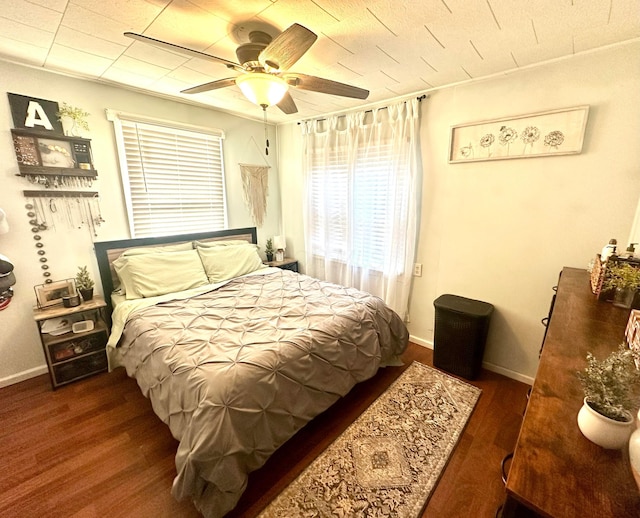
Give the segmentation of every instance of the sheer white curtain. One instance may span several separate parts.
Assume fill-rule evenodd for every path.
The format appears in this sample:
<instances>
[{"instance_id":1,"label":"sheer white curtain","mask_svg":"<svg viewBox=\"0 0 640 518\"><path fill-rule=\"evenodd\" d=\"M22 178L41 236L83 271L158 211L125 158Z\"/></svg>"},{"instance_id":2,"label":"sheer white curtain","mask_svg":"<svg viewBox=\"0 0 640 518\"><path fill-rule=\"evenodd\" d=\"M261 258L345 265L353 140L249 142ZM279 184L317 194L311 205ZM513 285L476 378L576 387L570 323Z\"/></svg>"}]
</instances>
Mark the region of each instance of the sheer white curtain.
<instances>
[{"instance_id":1,"label":"sheer white curtain","mask_svg":"<svg viewBox=\"0 0 640 518\"><path fill-rule=\"evenodd\" d=\"M305 228L306 254L306 273L314 277L363 290L381 298L402 317L406 315L414 262L421 188L421 169L419 131L419 102L415 99L370 111L330 117L324 120L306 121L303 125L305 189L306 193Z\"/></svg>"}]
</instances>

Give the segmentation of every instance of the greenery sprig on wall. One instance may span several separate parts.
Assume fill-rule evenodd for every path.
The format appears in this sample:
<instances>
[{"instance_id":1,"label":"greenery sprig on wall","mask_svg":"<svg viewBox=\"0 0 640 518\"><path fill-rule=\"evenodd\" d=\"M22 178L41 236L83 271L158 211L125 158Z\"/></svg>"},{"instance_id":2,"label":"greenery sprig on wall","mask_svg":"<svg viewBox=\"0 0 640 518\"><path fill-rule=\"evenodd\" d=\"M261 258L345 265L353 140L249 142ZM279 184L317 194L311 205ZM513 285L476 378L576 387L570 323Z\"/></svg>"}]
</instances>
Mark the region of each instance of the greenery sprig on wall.
<instances>
[{"instance_id":1,"label":"greenery sprig on wall","mask_svg":"<svg viewBox=\"0 0 640 518\"><path fill-rule=\"evenodd\" d=\"M72 119L79 127L89 132L89 127L86 118L91 114L79 108L71 106L64 101L56 114L59 120L61 121L63 117L68 117Z\"/></svg>"}]
</instances>

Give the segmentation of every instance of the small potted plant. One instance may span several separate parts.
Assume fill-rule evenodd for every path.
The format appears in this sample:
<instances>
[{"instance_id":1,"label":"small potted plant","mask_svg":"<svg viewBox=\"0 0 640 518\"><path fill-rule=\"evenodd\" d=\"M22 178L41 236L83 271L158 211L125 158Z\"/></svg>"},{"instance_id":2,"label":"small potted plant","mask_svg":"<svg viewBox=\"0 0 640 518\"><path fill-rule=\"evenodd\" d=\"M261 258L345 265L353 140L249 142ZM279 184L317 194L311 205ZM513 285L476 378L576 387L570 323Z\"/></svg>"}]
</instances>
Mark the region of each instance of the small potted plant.
<instances>
[{"instance_id":1,"label":"small potted plant","mask_svg":"<svg viewBox=\"0 0 640 518\"><path fill-rule=\"evenodd\" d=\"M636 293L640 287L640 267L634 266L626 262L614 262L607 266L605 279L602 286L602 290L615 290L613 301L614 305L627 308L631 307Z\"/></svg>"},{"instance_id":2,"label":"small potted plant","mask_svg":"<svg viewBox=\"0 0 640 518\"><path fill-rule=\"evenodd\" d=\"M65 134L69 136L80 136L80 129L87 131L89 131L89 127L86 118L91 114L79 108L71 106L65 102L63 102L56 115L62 123Z\"/></svg>"},{"instance_id":3,"label":"small potted plant","mask_svg":"<svg viewBox=\"0 0 640 518\"><path fill-rule=\"evenodd\" d=\"M633 428L634 420L632 412L636 406L640 383L640 372L636 366L634 352L622 343L617 350L613 351L603 360L598 360L591 353L587 354L587 368L576 373L584 389L584 403L578 414L578 425L583 435L593 442L607 449L619 449L626 445Z\"/></svg>"},{"instance_id":4,"label":"small potted plant","mask_svg":"<svg viewBox=\"0 0 640 518\"><path fill-rule=\"evenodd\" d=\"M93 297L93 292L94 282L89 273L86 266L81 266L83 267L78 267L78 272L76 276L76 286L82 297L83 301L90 301Z\"/></svg>"},{"instance_id":5,"label":"small potted plant","mask_svg":"<svg viewBox=\"0 0 640 518\"><path fill-rule=\"evenodd\" d=\"M266 243L265 252L268 263L269 262L273 261L274 248L273 247L273 242L272 238L266 239Z\"/></svg>"}]
</instances>

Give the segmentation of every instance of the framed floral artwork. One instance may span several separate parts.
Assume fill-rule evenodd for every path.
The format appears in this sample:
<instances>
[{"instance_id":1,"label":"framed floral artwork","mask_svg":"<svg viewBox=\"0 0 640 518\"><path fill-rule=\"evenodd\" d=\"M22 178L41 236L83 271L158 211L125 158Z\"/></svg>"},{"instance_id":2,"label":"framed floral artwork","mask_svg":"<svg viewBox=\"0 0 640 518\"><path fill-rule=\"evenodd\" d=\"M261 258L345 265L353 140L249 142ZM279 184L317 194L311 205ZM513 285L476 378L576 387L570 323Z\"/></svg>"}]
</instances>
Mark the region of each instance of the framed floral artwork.
<instances>
[{"instance_id":1,"label":"framed floral artwork","mask_svg":"<svg viewBox=\"0 0 640 518\"><path fill-rule=\"evenodd\" d=\"M561 109L519 116L464 124L453 126L451 130L449 156L449 163L454 163L561 155L581 154L588 115L589 105L571 108Z\"/></svg>"}]
</instances>

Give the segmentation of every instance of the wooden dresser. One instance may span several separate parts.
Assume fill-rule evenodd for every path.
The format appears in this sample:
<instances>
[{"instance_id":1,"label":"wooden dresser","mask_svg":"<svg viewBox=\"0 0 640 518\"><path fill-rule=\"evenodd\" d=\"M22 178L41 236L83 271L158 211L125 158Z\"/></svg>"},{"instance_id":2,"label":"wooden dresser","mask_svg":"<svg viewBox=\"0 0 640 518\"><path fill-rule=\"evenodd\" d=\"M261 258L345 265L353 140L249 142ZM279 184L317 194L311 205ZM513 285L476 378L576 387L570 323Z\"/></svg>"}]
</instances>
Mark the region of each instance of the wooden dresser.
<instances>
[{"instance_id":1,"label":"wooden dresser","mask_svg":"<svg viewBox=\"0 0 640 518\"><path fill-rule=\"evenodd\" d=\"M588 441L578 429L576 418L583 401L583 391L575 373L586 366L585 356L589 350L598 358L602 358L624 341L624 332L630 311L596 299L590 289L590 279L587 270L564 268L561 275L554 308L545 339L539 366L509 471L506 485L507 495L502 517L541 516L563 518L603 518L640 517L640 493L633 479L626 450L605 450Z\"/></svg>"}]
</instances>

